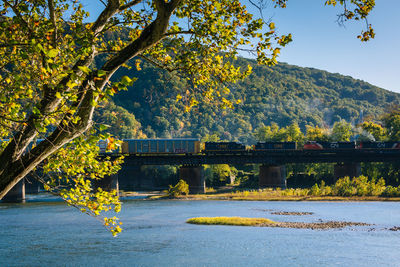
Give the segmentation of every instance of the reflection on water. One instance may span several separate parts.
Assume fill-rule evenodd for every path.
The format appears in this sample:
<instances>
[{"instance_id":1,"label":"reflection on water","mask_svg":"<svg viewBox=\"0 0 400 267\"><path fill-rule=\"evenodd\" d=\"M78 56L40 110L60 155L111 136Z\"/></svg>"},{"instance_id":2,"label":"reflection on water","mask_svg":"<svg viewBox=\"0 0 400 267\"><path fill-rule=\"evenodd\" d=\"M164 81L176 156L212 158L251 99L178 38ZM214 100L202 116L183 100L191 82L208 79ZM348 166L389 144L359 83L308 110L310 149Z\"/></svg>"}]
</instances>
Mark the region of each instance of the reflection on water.
<instances>
[{"instance_id":1,"label":"reflection on water","mask_svg":"<svg viewBox=\"0 0 400 267\"><path fill-rule=\"evenodd\" d=\"M285 265L308 266L313 265L332 266L339 265L352 266L398 266L400 258L400 231L389 231L389 227L400 226L400 202L294 202L196 201L138 201L125 199L122 211L119 216L124 223L124 231L119 237L115 238L105 231L99 222L60 202L50 202L44 197L37 197L36 201L23 204L0 204L0 219L3 225L0 229L1 242L0 251L0 266L142 266L278 266ZM253 227L211 226L191 225L184 222L189 218L198 216L230 216L263 217L278 221L297 221L312 222L333 220L371 223L375 225L366 227L351 227L343 229L317 230ZM281 216L273 212L311 212L306 216L287 215Z\"/></svg>"}]
</instances>

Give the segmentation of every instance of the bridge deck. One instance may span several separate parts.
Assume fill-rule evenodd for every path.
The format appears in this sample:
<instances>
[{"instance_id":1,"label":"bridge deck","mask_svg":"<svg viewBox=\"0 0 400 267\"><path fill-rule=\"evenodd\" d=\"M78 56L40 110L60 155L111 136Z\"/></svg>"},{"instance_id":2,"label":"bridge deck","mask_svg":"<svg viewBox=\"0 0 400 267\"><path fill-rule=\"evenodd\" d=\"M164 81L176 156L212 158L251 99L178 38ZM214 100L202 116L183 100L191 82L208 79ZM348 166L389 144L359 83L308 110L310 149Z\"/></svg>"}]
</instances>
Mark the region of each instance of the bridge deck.
<instances>
[{"instance_id":1,"label":"bridge deck","mask_svg":"<svg viewBox=\"0 0 400 267\"><path fill-rule=\"evenodd\" d=\"M357 162L400 162L400 150L390 149L373 150L361 149L344 149L342 150L306 150L278 151L280 150L261 152L254 152L254 151L230 154L225 153L213 154L195 154L191 155L177 154L152 154L126 155L126 162L133 165L192 165L215 164L265 164L278 165L288 163L321 163L334 162L338 163L342 162L346 163Z\"/></svg>"}]
</instances>

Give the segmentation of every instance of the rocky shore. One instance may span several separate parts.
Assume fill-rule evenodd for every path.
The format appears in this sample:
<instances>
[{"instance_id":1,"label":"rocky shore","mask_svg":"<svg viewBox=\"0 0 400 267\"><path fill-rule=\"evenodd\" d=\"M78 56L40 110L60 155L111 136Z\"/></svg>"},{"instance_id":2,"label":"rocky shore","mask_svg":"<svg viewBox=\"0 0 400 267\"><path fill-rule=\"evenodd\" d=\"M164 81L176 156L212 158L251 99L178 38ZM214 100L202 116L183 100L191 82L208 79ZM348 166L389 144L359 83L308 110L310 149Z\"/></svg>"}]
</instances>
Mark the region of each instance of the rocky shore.
<instances>
[{"instance_id":1,"label":"rocky shore","mask_svg":"<svg viewBox=\"0 0 400 267\"><path fill-rule=\"evenodd\" d=\"M271 212L271 214L276 215L287 215L302 216L315 214L312 212L295 212L279 211L274 211L276 212Z\"/></svg>"},{"instance_id":2,"label":"rocky shore","mask_svg":"<svg viewBox=\"0 0 400 267\"><path fill-rule=\"evenodd\" d=\"M289 228L306 229L319 230L334 229L338 229L347 227L352 226L370 226L370 224L357 222L332 221L327 221L329 222L316 222L312 223L298 222L276 222L273 224L263 224L258 226L263 227L272 227Z\"/></svg>"}]
</instances>

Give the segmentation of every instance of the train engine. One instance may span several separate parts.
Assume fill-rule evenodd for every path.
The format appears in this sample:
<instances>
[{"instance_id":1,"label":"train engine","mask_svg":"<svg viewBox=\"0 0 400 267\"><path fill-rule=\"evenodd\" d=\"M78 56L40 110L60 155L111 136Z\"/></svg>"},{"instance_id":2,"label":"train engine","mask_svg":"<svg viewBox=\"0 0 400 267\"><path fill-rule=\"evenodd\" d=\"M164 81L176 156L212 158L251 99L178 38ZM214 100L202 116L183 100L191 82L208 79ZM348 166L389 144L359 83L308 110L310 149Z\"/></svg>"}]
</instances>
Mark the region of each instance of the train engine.
<instances>
[{"instance_id":1,"label":"train engine","mask_svg":"<svg viewBox=\"0 0 400 267\"><path fill-rule=\"evenodd\" d=\"M380 142L362 141L364 142L360 142L359 147L361 149L400 149L400 142L398 141L392 141Z\"/></svg>"},{"instance_id":2,"label":"train engine","mask_svg":"<svg viewBox=\"0 0 400 267\"><path fill-rule=\"evenodd\" d=\"M356 147L356 143L354 142L326 142L308 141L310 142L306 142L303 147L304 150L322 150L349 149L355 149Z\"/></svg>"}]
</instances>

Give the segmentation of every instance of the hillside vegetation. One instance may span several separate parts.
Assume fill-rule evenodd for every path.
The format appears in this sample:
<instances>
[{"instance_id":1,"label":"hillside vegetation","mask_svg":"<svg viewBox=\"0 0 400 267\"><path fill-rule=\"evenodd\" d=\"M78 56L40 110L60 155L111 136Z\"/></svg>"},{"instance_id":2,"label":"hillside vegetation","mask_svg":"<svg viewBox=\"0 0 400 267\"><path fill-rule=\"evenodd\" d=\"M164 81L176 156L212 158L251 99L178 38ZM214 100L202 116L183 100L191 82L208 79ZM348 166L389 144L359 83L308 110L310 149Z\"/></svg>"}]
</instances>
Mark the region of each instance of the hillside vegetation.
<instances>
[{"instance_id":1,"label":"hillside vegetation","mask_svg":"<svg viewBox=\"0 0 400 267\"><path fill-rule=\"evenodd\" d=\"M116 79L133 71L138 79L128 91L118 92L113 99L115 106L112 102L104 111L98 114L100 120L113 126L112 132L121 138L150 137L202 137L216 133L224 140L237 140L247 144L255 142L254 133L258 127L275 123L282 127L297 122L304 132L306 125L330 127L336 122L343 120L356 124L366 118L371 119L378 119L388 106L400 103L400 95L377 87L363 81L354 79L350 77L310 68L304 68L283 63L270 67L256 65L254 60L239 58L237 64L245 68L250 64L253 68L253 73L241 83L230 86L231 94L231 100L241 100L234 108L221 109L214 103L207 102L199 95L200 103L189 112L185 112L184 101L176 101L176 96L182 92L182 88L188 87L187 82L170 73L156 69L147 64L142 64L140 72L135 69L123 69L118 72ZM104 112L108 116L102 116Z\"/></svg>"}]
</instances>

